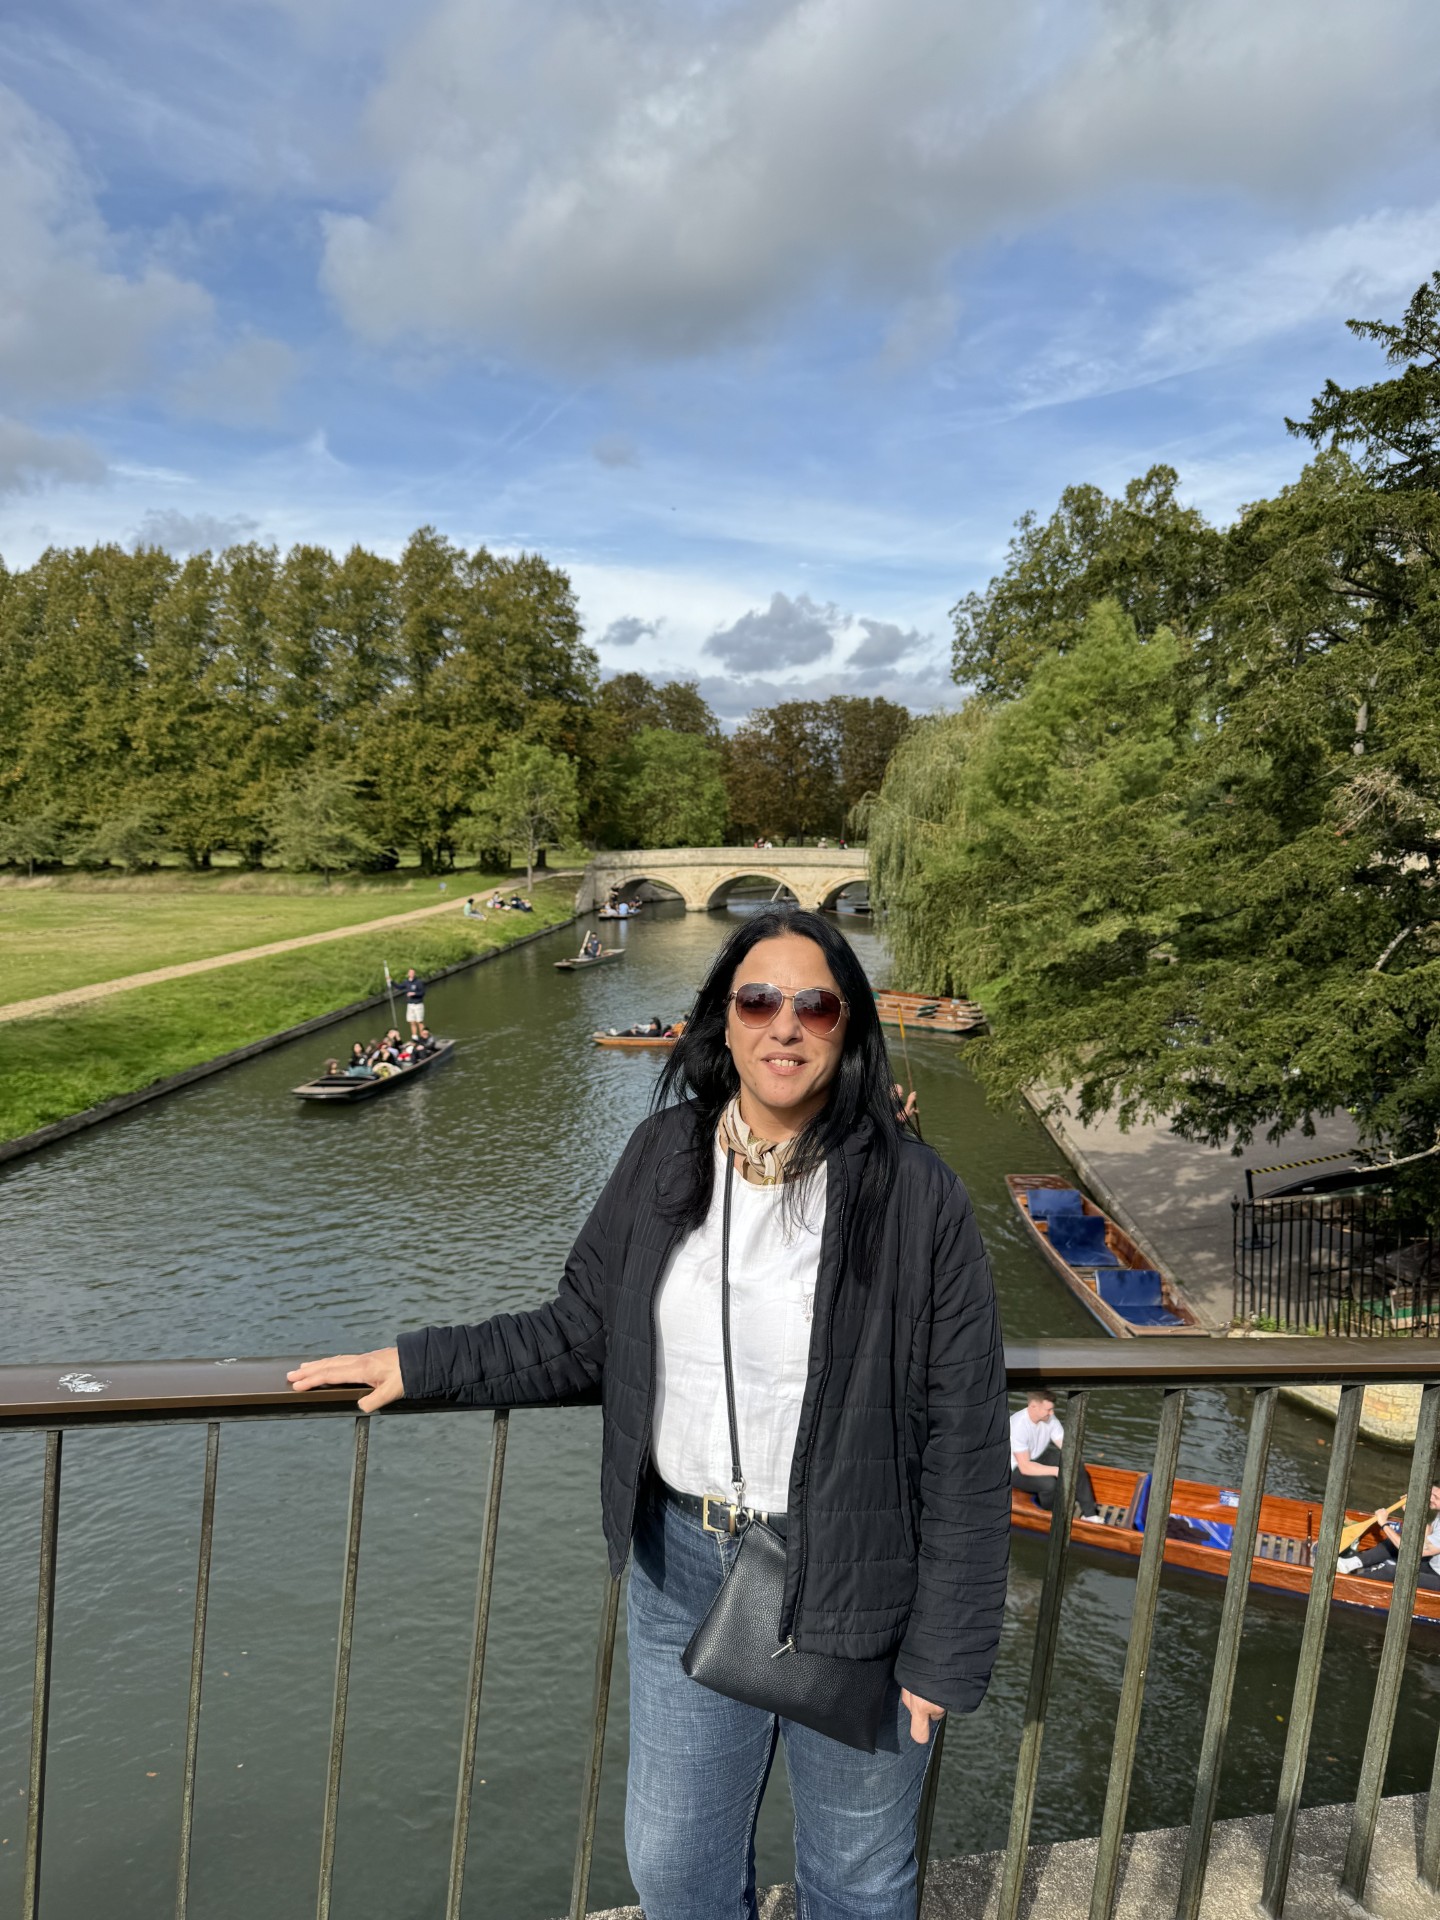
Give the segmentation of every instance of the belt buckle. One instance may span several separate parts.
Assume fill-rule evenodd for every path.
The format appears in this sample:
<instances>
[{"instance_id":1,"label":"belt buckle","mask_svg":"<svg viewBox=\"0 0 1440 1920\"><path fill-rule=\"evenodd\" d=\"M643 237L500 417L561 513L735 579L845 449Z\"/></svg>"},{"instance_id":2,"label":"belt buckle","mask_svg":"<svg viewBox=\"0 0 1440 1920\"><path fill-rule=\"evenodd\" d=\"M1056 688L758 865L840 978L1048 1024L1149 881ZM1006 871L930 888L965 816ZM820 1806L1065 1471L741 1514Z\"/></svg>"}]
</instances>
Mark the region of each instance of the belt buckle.
<instances>
[{"instance_id":1,"label":"belt buckle","mask_svg":"<svg viewBox=\"0 0 1440 1920\"><path fill-rule=\"evenodd\" d=\"M736 1532L734 1504L725 1502L716 1496L705 1495L702 1499L702 1530L718 1537L732 1535ZM711 1525L710 1512L712 1503L717 1507L725 1510L728 1517L728 1524L723 1526Z\"/></svg>"}]
</instances>

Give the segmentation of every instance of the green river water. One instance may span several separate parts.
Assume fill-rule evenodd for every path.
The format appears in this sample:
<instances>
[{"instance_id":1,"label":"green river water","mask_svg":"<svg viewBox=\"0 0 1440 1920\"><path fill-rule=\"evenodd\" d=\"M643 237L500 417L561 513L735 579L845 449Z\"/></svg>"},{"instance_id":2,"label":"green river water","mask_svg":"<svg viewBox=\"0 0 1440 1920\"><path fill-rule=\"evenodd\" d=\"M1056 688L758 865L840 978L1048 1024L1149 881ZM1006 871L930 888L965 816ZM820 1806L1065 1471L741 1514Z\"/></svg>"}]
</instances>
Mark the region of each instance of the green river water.
<instances>
[{"instance_id":1,"label":"green river water","mask_svg":"<svg viewBox=\"0 0 1440 1920\"><path fill-rule=\"evenodd\" d=\"M153 1357L311 1354L390 1341L399 1328L537 1304L552 1291L572 1237L651 1090L658 1059L589 1046L591 1029L683 1010L728 922L664 910L620 930L626 961L588 976L554 972L577 933L552 935L434 989L431 1026L461 1042L456 1059L413 1086L351 1110L304 1107L287 1089L380 1022L372 1015L268 1055L0 1171L6 1360L92 1364ZM204 1432L184 1427L74 1435L66 1444L42 1912L46 1920L150 1920L171 1910ZM204 1920L297 1920L314 1909L352 1428L348 1419L236 1426L222 1440L190 1910ZM490 1433L486 1414L374 1423L333 1910L429 1920L442 1910ZM542 1920L566 1909L604 1571L597 1496L599 1413L588 1410L516 1414L511 1429L469 1860L467 1913ZM1010 1336L1099 1335L1023 1240L1004 1193L1005 1172L1063 1170L1057 1151L1030 1117L987 1108L959 1042L915 1039L910 1049L926 1135L967 1180L988 1241ZM1035 1829L1041 1841L1097 1829L1133 1589L1133 1564L1077 1555L1067 1596ZM0 1435L0 1918L20 1910L42 1437ZM937 1856L1003 1845L1044 1549L1016 1543L1002 1652L985 1706L951 1728L934 1831ZM1221 1598L1217 1583L1166 1578L1129 1817L1136 1828L1186 1820ZM1258 1595L1250 1600L1220 1812L1264 1810L1273 1795L1302 1619L1299 1603ZM1351 1795L1381 1641L1375 1619L1333 1616L1307 1800ZM1428 1783L1439 1680L1432 1630L1418 1631L1410 1653L1388 1791ZM1180 1471L1237 1485L1245 1445L1241 1399L1192 1394ZM630 1898L621 1839L625 1733L623 1648L611 1721L591 1905ZM1328 1459L1329 1425L1282 1405L1269 1478L1275 1491L1318 1495ZM1148 1464L1156 1412L1146 1395L1110 1395L1093 1405L1088 1455ZM760 1826L762 1880L790 1877L788 1810L779 1768ZM1362 1446L1353 1496L1369 1504L1402 1488L1405 1462ZM865 922L846 920L872 976L884 981L884 954Z\"/></svg>"}]
</instances>

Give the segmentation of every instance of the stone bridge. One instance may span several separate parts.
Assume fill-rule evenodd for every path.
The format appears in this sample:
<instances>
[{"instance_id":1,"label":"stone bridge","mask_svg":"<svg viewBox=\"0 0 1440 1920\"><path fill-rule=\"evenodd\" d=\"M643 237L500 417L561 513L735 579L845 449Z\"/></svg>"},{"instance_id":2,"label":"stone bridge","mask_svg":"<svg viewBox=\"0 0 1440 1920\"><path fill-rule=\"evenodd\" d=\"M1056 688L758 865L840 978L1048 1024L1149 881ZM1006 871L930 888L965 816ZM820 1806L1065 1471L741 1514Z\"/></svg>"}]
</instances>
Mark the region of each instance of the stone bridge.
<instances>
[{"instance_id":1,"label":"stone bridge","mask_svg":"<svg viewBox=\"0 0 1440 1920\"><path fill-rule=\"evenodd\" d=\"M577 912L589 911L605 902L613 888L630 893L646 880L679 893L689 911L704 911L722 906L726 896L740 880L757 880L788 889L802 908L832 908L840 892L868 879L867 850L817 847L759 849L724 847L636 850L600 853L588 864L575 900Z\"/></svg>"}]
</instances>

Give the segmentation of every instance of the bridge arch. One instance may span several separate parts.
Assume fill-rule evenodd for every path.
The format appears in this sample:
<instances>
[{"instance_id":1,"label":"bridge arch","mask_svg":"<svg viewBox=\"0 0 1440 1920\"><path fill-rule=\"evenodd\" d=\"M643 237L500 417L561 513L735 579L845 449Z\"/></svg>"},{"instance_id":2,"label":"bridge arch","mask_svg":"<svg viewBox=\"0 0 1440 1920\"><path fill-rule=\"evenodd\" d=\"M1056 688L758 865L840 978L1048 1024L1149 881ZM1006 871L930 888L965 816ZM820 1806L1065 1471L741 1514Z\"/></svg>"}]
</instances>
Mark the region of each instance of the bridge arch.
<instances>
[{"instance_id":1,"label":"bridge arch","mask_svg":"<svg viewBox=\"0 0 1440 1920\"><path fill-rule=\"evenodd\" d=\"M784 898L776 904L801 905L790 882L779 874L761 868L745 866L718 878L709 886L704 904L707 911L713 911L725 906L731 893L739 884L749 881L767 885L773 890L783 890Z\"/></svg>"}]
</instances>

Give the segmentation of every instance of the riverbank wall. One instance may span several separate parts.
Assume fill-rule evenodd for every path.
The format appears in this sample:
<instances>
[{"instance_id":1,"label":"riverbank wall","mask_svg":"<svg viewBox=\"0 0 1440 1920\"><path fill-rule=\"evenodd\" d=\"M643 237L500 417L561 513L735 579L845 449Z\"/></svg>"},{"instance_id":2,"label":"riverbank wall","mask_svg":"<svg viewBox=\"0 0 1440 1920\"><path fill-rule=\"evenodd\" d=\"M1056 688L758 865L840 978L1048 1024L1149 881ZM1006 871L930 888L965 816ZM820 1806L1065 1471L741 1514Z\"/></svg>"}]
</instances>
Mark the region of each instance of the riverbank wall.
<instances>
[{"instance_id":1,"label":"riverbank wall","mask_svg":"<svg viewBox=\"0 0 1440 1920\"><path fill-rule=\"evenodd\" d=\"M1109 1114L1081 1124L1069 1099L1056 1106L1048 1092L1037 1091L1029 1101L1051 1137L1096 1199L1190 1302L1204 1324L1217 1336L1265 1338L1233 1325L1234 1277L1233 1200L1244 1187L1244 1161L1230 1146L1211 1147L1181 1139L1167 1128L1151 1122L1123 1130ZM1414 1444L1419 1406L1418 1387L1373 1387L1366 1390L1360 1428L1362 1437L1382 1445L1408 1450ZM1340 1113L1319 1121L1315 1135L1289 1134L1256 1150L1269 1163L1355 1150L1356 1136L1348 1114ZM1332 1420L1338 1408L1339 1387L1283 1388L1284 1397Z\"/></svg>"},{"instance_id":2,"label":"riverbank wall","mask_svg":"<svg viewBox=\"0 0 1440 1920\"><path fill-rule=\"evenodd\" d=\"M0 1165L58 1143L76 1133L104 1123L219 1072L387 1002L387 993L383 990L264 1037L25 1134L0 1143ZM508 941L504 945L434 969L427 977L433 982L484 964L575 923L578 915L571 915Z\"/></svg>"},{"instance_id":3,"label":"riverbank wall","mask_svg":"<svg viewBox=\"0 0 1440 1920\"><path fill-rule=\"evenodd\" d=\"M1375 1920L1434 1920L1437 1900L1419 1880L1419 1852L1428 1795L1390 1797L1381 1802L1363 1912ZM1337 1920L1341 1914L1360 1914L1337 1889L1354 1809L1347 1804L1305 1808L1299 1813L1285 1906L1286 1920ZM1271 1821L1269 1815L1216 1822L1198 1920L1226 1920L1258 1912ZM1083 1920L1088 1915L1098 1842L1084 1839L1028 1848L1019 1911L1030 1920ZM1144 1920L1172 1912L1189 1830L1182 1827L1131 1834L1123 1842L1114 1920ZM930 1862L920 1920L995 1920L1005 1857L1000 1851ZM760 1920L797 1920L794 1890L789 1886L769 1889L760 1900ZM591 1920L644 1920L639 1908L629 1907L591 1915Z\"/></svg>"}]
</instances>

